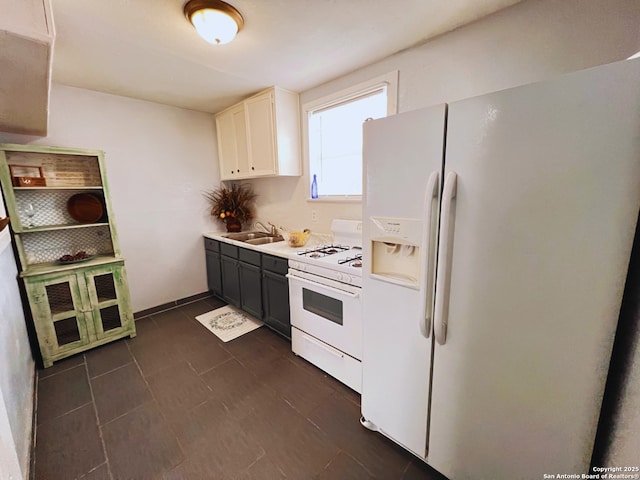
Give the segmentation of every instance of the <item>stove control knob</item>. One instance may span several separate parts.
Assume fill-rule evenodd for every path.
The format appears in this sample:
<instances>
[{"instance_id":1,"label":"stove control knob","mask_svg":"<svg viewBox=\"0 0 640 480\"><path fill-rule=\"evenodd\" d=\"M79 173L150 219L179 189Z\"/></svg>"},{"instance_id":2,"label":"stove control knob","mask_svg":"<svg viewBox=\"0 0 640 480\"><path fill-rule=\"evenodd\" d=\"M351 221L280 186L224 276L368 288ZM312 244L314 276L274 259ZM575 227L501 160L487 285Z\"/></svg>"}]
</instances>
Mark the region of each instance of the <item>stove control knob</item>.
<instances>
[{"instance_id":1,"label":"stove control knob","mask_svg":"<svg viewBox=\"0 0 640 480\"><path fill-rule=\"evenodd\" d=\"M299 267L298 263L293 261L291 261L289 265L291 268L298 269Z\"/></svg>"},{"instance_id":2,"label":"stove control knob","mask_svg":"<svg viewBox=\"0 0 640 480\"><path fill-rule=\"evenodd\" d=\"M341 273L337 273L336 278L336 280L341 281L343 281L343 274Z\"/></svg>"},{"instance_id":3,"label":"stove control knob","mask_svg":"<svg viewBox=\"0 0 640 480\"><path fill-rule=\"evenodd\" d=\"M352 277L349 275L345 275L344 274L342 282L343 280L346 283L351 283L352 281Z\"/></svg>"}]
</instances>

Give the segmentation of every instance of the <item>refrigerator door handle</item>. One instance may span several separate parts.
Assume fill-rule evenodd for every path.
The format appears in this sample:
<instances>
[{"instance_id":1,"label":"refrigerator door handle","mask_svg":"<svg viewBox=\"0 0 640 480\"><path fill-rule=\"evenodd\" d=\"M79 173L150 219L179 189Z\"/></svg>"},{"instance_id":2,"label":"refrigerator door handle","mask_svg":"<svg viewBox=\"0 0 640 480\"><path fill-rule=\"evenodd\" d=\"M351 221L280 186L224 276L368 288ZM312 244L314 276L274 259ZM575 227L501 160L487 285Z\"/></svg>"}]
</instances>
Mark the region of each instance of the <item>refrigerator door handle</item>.
<instances>
[{"instance_id":1,"label":"refrigerator door handle","mask_svg":"<svg viewBox=\"0 0 640 480\"><path fill-rule=\"evenodd\" d=\"M438 344L444 345L446 341L448 318L448 310L450 283L450 248L452 238L449 238L452 225L452 204L457 192L457 174L454 172L450 172L446 175L442 197L442 202L441 221L439 235L439 249L437 270L434 323L435 338Z\"/></svg>"},{"instance_id":2,"label":"refrigerator door handle","mask_svg":"<svg viewBox=\"0 0 640 480\"><path fill-rule=\"evenodd\" d=\"M425 299L424 317L420 323L420 330L422 335L426 338L430 338L431 330L432 329L431 322L433 315L433 301L434 287L432 283L433 276L432 272L434 268L435 260L435 252L432 252L432 236L433 234L432 229L434 210L434 199L438 198L439 188L439 171L433 171L429 177L425 195L425 210L426 214L425 223L425 238L423 243L426 249L426 263L424 283L426 290Z\"/></svg>"}]
</instances>

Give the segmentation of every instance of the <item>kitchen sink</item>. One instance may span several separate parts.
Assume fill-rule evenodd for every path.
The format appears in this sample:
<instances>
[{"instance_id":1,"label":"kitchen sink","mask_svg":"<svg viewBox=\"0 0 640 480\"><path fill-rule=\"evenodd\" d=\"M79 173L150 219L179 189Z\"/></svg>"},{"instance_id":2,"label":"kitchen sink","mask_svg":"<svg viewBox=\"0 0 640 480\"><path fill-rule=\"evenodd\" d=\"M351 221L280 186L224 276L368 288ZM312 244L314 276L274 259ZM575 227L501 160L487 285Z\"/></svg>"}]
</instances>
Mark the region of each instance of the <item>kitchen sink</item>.
<instances>
[{"instance_id":1,"label":"kitchen sink","mask_svg":"<svg viewBox=\"0 0 640 480\"><path fill-rule=\"evenodd\" d=\"M252 231L248 232L229 233L224 235L225 237L230 239L247 243L254 245L259 245L273 243L277 242L284 241L284 238L280 235L273 235L269 233L260 231Z\"/></svg>"},{"instance_id":2,"label":"kitchen sink","mask_svg":"<svg viewBox=\"0 0 640 480\"><path fill-rule=\"evenodd\" d=\"M269 236L271 235L259 238L248 239L243 242L254 245L259 245L279 242L284 241L283 237L279 235L275 236Z\"/></svg>"},{"instance_id":3,"label":"kitchen sink","mask_svg":"<svg viewBox=\"0 0 640 480\"><path fill-rule=\"evenodd\" d=\"M272 236L268 233L259 231L253 231L251 232L247 232L229 233L224 236L230 239L244 242L250 240L260 239Z\"/></svg>"}]
</instances>

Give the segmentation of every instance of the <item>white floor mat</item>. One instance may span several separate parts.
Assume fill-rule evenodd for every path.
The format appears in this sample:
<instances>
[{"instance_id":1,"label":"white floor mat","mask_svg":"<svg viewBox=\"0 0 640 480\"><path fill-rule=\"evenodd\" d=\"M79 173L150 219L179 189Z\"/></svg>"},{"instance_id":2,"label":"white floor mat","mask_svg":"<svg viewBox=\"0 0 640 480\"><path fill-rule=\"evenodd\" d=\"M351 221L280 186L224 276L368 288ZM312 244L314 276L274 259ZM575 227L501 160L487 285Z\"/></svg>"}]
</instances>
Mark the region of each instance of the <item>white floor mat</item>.
<instances>
[{"instance_id":1,"label":"white floor mat","mask_svg":"<svg viewBox=\"0 0 640 480\"><path fill-rule=\"evenodd\" d=\"M198 316L197 315L196 319L225 343L262 326L263 323L255 319L241 310L231 306L225 306Z\"/></svg>"}]
</instances>

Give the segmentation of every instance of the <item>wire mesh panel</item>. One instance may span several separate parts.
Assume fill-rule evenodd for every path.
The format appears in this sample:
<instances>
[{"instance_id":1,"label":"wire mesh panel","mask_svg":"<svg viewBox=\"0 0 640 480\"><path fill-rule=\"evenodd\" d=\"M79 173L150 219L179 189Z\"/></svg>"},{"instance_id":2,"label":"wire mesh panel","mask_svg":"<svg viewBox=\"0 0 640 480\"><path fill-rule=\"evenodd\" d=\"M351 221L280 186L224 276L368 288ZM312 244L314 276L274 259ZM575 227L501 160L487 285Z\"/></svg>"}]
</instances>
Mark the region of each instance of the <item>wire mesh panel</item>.
<instances>
[{"instance_id":1,"label":"wire mesh panel","mask_svg":"<svg viewBox=\"0 0 640 480\"><path fill-rule=\"evenodd\" d=\"M68 190L54 190L32 189L15 190L16 208L20 216L21 223L25 227L36 227L66 225L75 225L80 223L71 217L67 208L67 203L72 196L82 192L88 192L88 190L79 189ZM29 205L33 205L33 212L30 219L26 213ZM102 196L101 190L92 190L91 194Z\"/></svg>"},{"instance_id":2,"label":"wire mesh panel","mask_svg":"<svg viewBox=\"0 0 640 480\"><path fill-rule=\"evenodd\" d=\"M103 330L105 332L115 329L120 328L122 325L119 309L117 305L116 305L100 309L100 313Z\"/></svg>"},{"instance_id":3,"label":"wire mesh panel","mask_svg":"<svg viewBox=\"0 0 640 480\"><path fill-rule=\"evenodd\" d=\"M52 314L61 313L75 310L74 304L69 282L59 283L45 286L48 299L49 306Z\"/></svg>"},{"instance_id":4,"label":"wire mesh panel","mask_svg":"<svg viewBox=\"0 0 640 480\"><path fill-rule=\"evenodd\" d=\"M109 300L113 300L117 299L115 286L112 272L106 274L98 275L94 276L94 283L99 303Z\"/></svg>"},{"instance_id":5,"label":"wire mesh panel","mask_svg":"<svg viewBox=\"0 0 640 480\"><path fill-rule=\"evenodd\" d=\"M56 339L60 347L80 340L81 338L77 318L73 317L57 321L54 324L56 335Z\"/></svg>"},{"instance_id":6,"label":"wire mesh panel","mask_svg":"<svg viewBox=\"0 0 640 480\"><path fill-rule=\"evenodd\" d=\"M113 247L109 227L105 225L82 228L34 232L22 236L23 247L25 252L28 265L55 261L64 255L72 255L84 250L88 255L113 255Z\"/></svg>"}]
</instances>

